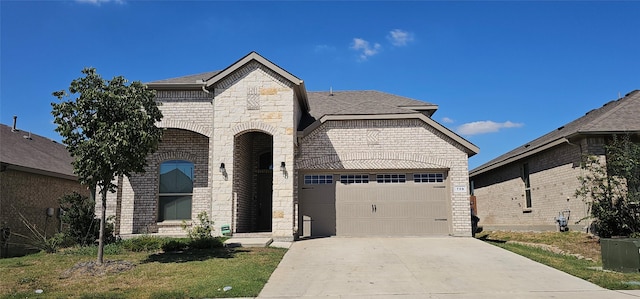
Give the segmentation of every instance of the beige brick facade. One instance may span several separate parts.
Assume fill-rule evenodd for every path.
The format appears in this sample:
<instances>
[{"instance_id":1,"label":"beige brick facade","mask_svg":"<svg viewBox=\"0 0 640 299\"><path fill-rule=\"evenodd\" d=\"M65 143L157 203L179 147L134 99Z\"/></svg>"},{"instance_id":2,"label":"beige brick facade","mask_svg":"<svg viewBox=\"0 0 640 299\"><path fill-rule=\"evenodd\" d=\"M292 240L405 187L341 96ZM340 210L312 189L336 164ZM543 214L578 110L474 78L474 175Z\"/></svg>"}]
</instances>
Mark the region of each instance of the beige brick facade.
<instances>
[{"instance_id":1,"label":"beige brick facade","mask_svg":"<svg viewBox=\"0 0 640 299\"><path fill-rule=\"evenodd\" d=\"M469 198L467 192L455 194L453 186L462 186L468 191L468 156L460 145L418 119L398 119L396 120L371 120L329 121L301 140L298 157L296 161L296 168L302 170L368 170L425 169L444 170L448 173L451 193L451 210L453 219L450 234L458 236L471 236ZM377 132L377 142L371 142L371 131Z\"/></svg>"},{"instance_id":2,"label":"beige brick facade","mask_svg":"<svg viewBox=\"0 0 640 299\"><path fill-rule=\"evenodd\" d=\"M555 218L564 211L570 211L569 225L572 230L585 230L587 222L575 223L588 215L587 206L581 198L576 198L574 194L579 187L578 177L584 174L580 166L583 154L603 155L603 138L591 138L580 140L573 143L563 143L550 149L504 166L473 177L474 188L474 194L477 198L477 212L480 219L480 225L487 229L522 230L533 230L540 231L557 229ZM526 208L525 187L523 176L523 163L528 163L530 175L531 207Z\"/></svg>"},{"instance_id":3,"label":"beige brick facade","mask_svg":"<svg viewBox=\"0 0 640 299\"><path fill-rule=\"evenodd\" d=\"M167 160L186 160L195 163L195 184L192 201L192 219L201 211L207 211L215 223L215 233L220 234L221 225L229 225L233 233L268 231L275 240L293 240L298 234L298 194L297 185L298 171L313 169L432 169L446 171L450 183L452 216L450 234L460 236L471 236L468 194L468 148L464 148L459 142L423 120L424 115L417 112L406 118L375 120L326 121L302 137L302 128L298 128L302 118L309 115L309 105L302 81L254 54L250 54L254 59L243 59L223 71L187 84L179 80L173 85L166 85L160 80L157 98L164 116L159 126L167 128L158 151L149 157L146 173L122 179L118 192L109 195L108 214L117 216L117 231L123 236L147 233L170 235L185 235L178 220L158 222L158 202L159 164ZM465 192L454 193L453 185L464 188Z\"/></svg>"}]
</instances>

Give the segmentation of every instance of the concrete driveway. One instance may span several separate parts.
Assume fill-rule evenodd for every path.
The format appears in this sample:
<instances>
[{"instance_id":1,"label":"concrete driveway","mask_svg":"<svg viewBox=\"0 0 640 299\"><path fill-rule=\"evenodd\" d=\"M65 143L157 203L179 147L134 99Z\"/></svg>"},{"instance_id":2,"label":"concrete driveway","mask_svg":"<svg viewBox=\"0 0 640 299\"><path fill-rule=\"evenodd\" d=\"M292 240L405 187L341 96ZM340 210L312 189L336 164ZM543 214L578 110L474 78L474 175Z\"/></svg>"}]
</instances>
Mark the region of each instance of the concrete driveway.
<instances>
[{"instance_id":1,"label":"concrete driveway","mask_svg":"<svg viewBox=\"0 0 640 299\"><path fill-rule=\"evenodd\" d=\"M624 293L606 290L588 282L472 238L348 238L332 237L295 242L268 281L258 298L314 298L318 297L355 298L550 298L636 298L633 292Z\"/></svg>"}]
</instances>

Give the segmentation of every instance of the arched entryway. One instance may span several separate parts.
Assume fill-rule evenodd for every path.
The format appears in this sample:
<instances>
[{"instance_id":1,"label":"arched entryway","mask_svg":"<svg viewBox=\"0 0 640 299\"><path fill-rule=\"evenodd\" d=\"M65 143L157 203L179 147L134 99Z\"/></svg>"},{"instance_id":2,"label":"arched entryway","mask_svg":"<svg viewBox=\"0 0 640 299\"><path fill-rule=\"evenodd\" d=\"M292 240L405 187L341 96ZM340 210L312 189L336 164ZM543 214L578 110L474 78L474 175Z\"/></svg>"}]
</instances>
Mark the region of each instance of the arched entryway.
<instances>
[{"instance_id":1,"label":"arched entryway","mask_svg":"<svg viewBox=\"0 0 640 299\"><path fill-rule=\"evenodd\" d=\"M251 131L238 134L234 139L234 162L233 191L235 195L236 223L236 232L240 233L253 232L270 232L272 228L273 159L273 136L262 132Z\"/></svg>"}]
</instances>

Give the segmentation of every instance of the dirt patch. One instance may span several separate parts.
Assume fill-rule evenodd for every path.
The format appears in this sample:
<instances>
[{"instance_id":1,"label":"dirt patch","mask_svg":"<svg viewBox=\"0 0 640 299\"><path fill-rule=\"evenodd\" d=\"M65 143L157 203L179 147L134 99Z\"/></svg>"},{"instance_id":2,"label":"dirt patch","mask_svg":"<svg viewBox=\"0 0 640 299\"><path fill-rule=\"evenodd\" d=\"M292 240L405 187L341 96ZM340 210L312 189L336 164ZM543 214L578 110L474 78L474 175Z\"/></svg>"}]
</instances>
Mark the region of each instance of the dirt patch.
<instances>
[{"instance_id":1,"label":"dirt patch","mask_svg":"<svg viewBox=\"0 0 640 299\"><path fill-rule=\"evenodd\" d=\"M577 258L578 259L585 259L591 261L596 261L590 257L586 257L581 254L568 252L561 249L553 245L526 242L516 241L507 241L506 243L525 245L526 246L538 248L547 251L557 254L566 255L572 256Z\"/></svg>"},{"instance_id":2,"label":"dirt patch","mask_svg":"<svg viewBox=\"0 0 640 299\"><path fill-rule=\"evenodd\" d=\"M102 265L98 265L96 261L82 262L76 264L71 268L65 271L61 274L60 278L69 278L77 276L101 276L107 274L121 273L130 270L136 266L132 262L126 261L118 260L116 261L105 261Z\"/></svg>"}]
</instances>

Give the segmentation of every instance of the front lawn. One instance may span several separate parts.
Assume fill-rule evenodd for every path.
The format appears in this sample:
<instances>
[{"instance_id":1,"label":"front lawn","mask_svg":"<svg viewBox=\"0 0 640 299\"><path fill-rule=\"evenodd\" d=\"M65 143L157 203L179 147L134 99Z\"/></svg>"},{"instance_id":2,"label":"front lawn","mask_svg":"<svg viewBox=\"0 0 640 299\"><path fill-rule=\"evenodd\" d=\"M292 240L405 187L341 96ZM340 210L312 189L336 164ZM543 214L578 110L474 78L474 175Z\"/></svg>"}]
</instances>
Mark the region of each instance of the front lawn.
<instances>
[{"instance_id":1,"label":"front lawn","mask_svg":"<svg viewBox=\"0 0 640 299\"><path fill-rule=\"evenodd\" d=\"M0 259L0 298L203 298L226 297L256 297L285 253L286 249L270 248L240 248L190 249L183 251L165 253L161 250L141 252L122 250L121 246L110 246L105 251L105 260L110 262L107 267L100 268L98 272L85 265L95 260L95 248L70 249L51 254L41 253L16 258ZM35 292L42 289L40 294ZM226 291L225 287L232 287Z\"/></svg>"},{"instance_id":2,"label":"front lawn","mask_svg":"<svg viewBox=\"0 0 640 299\"><path fill-rule=\"evenodd\" d=\"M640 289L640 273L620 273L601 270L602 265L600 251L600 245L597 238L587 234L578 232L510 232L498 231L496 232L484 232L477 235L478 238L487 242L531 259L593 283L602 287L613 290L634 289Z\"/></svg>"}]
</instances>

